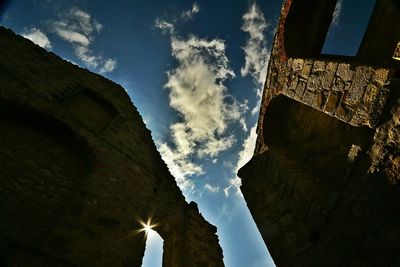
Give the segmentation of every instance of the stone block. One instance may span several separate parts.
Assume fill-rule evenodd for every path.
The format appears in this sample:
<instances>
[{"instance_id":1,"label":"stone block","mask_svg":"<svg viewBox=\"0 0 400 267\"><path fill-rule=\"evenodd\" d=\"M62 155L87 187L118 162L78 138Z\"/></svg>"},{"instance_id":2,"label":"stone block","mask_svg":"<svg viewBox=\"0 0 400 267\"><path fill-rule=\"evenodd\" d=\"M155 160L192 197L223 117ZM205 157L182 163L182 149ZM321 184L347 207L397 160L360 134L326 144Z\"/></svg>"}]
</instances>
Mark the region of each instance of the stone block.
<instances>
[{"instance_id":1,"label":"stone block","mask_svg":"<svg viewBox=\"0 0 400 267\"><path fill-rule=\"evenodd\" d=\"M347 81L351 81L354 74L354 70L351 69L351 65L347 63L339 63L337 67L336 76L341 78L342 80L346 82Z\"/></svg>"},{"instance_id":2,"label":"stone block","mask_svg":"<svg viewBox=\"0 0 400 267\"><path fill-rule=\"evenodd\" d=\"M324 61L316 60L314 62L313 68L313 72L316 73L322 74L323 71L324 73L326 63Z\"/></svg>"},{"instance_id":3,"label":"stone block","mask_svg":"<svg viewBox=\"0 0 400 267\"><path fill-rule=\"evenodd\" d=\"M317 74L313 73L309 78L307 84L307 90L312 91L318 91L321 89L319 88L321 81L321 76Z\"/></svg>"},{"instance_id":4,"label":"stone block","mask_svg":"<svg viewBox=\"0 0 400 267\"><path fill-rule=\"evenodd\" d=\"M312 104L313 107L322 111L325 104L326 98L327 98L324 91L319 91L321 92L316 93L314 100Z\"/></svg>"},{"instance_id":5,"label":"stone block","mask_svg":"<svg viewBox=\"0 0 400 267\"><path fill-rule=\"evenodd\" d=\"M303 96L302 101L304 103L310 106L312 106L313 103L316 95L314 92L307 90L306 90Z\"/></svg>"},{"instance_id":6,"label":"stone block","mask_svg":"<svg viewBox=\"0 0 400 267\"><path fill-rule=\"evenodd\" d=\"M362 66L358 66L360 67L357 67L349 92L348 96L345 101L349 104L354 105L360 104L363 95L367 85L369 84L372 75L374 71L374 69L370 67Z\"/></svg>"},{"instance_id":7,"label":"stone block","mask_svg":"<svg viewBox=\"0 0 400 267\"><path fill-rule=\"evenodd\" d=\"M301 72L301 71L303 68L304 63L304 59L295 58L294 60L293 58L292 71L293 72Z\"/></svg>"},{"instance_id":8,"label":"stone block","mask_svg":"<svg viewBox=\"0 0 400 267\"><path fill-rule=\"evenodd\" d=\"M313 67L313 61L311 60L305 60L304 63L304 65L302 69L301 74L302 78L307 79L309 78L311 71Z\"/></svg>"},{"instance_id":9,"label":"stone block","mask_svg":"<svg viewBox=\"0 0 400 267\"><path fill-rule=\"evenodd\" d=\"M338 64L335 62L328 62L326 66L325 72L321 78L321 87L325 89L329 89L332 86L333 80L334 79Z\"/></svg>"},{"instance_id":10,"label":"stone block","mask_svg":"<svg viewBox=\"0 0 400 267\"><path fill-rule=\"evenodd\" d=\"M378 86L383 86L387 84L390 73L389 69L381 68L379 68L375 70L373 75L372 77L372 81Z\"/></svg>"},{"instance_id":11,"label":"stone block","mask_svg":"<svg viewBox=\"0 0 400 267\"><path fill-rule=\"evenodd\" d=\"M306 83L302 81L299 81L299 82L296 89L294 97L297 100L301 100L303 96L306 86Z\"/></svg>"},{"instance_id":12,"label":"stone block","mask_svg":"<svg viewBox=\"0 0 400 267\"><path fill-rule=\"evenodd\" d=\"M333 92L331 92L328 97L324 108L324 112L331 114L334 114L335 111L339 100L337 93Z\"/></svg>"},{"instance_id":13,"label":"stone block","mask_svg":"<svg viewBox=\"0 0 400 267\"><path fill-rule=\"evenodd\" d=\"M336 109L335 114L336 117L345 122L349 122L351 119L353 112L351 108L352 107L347 106L342 102L340 106Z\"/></svg>"}]
</instances>

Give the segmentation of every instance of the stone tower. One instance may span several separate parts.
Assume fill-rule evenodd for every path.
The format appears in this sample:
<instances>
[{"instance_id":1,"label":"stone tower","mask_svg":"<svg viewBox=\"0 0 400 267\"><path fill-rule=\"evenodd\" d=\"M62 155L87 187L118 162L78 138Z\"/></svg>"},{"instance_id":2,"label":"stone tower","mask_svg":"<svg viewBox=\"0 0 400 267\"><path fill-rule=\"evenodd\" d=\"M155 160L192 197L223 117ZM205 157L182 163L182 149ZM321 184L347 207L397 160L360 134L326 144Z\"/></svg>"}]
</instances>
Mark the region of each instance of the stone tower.
<instances>
[{"instance_id":1,"label":"stone tower","mask_svg":"<svg viewBox=\"0 0 400 267\"><path fill-rule=\"evenodd\" d=\"M223 266L222 254L215 228L200 215L195 203L187 203L156 149L150 134L137 111L123 88L107 79L65 61L4 28L0 28L0 265L18 267L68 267L72 266L93 267L140 267L145 248L145 236L140 221L147 221L150 217L157 225L156 230L164 240L163 266Z\"/></svg>"},{"instance_id":2,"label":"stone tower","mask_svg":"<svg viewBox=\"0 0 400 267\"><path fill-rule=\"evenodd\" d=\"M336 0L285 0L273 45L263 96L258 124L258 138L253 158L239 172L242 182L241 189L249 208L277 266L400 266L400 61L400 2L396 0L377 0L372 16L356 57L348 57L320 54L336 4Z\"/></svg>"}]
</instances>

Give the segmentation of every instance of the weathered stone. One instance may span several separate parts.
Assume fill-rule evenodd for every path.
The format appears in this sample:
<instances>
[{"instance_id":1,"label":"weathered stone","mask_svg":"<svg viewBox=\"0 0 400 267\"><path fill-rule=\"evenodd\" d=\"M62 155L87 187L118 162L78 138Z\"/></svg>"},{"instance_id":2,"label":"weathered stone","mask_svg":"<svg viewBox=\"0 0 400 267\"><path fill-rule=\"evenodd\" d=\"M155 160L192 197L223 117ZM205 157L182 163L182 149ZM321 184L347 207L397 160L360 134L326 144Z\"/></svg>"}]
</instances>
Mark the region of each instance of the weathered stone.
<instances>
[{"instance_id":1,"label":"weathered stone","mask_svg":"<svg viewBox=\"0 0 400 267\"><path fill-rule=\"evenodd\" d=\"M155 229L164 240L163 266L194 266L197 262L207 266L223 266L222 254L215 228L201 216L195 204L186 202L174 179L160 156L142 119L123 88L107 79L71 64L35 45L30 41L4 28L0 27L0 218L0 266L62 267L141 266L145 245L145 234L142 223L150 219Z\"/></svg>"},{"instance_id":2,"label":"weathered stone","mask_svg":"<svg viewBox=\"0 0 400 267\"><path fill-rule=\"evenodd\" d=\"M335 62L328 62L326 66L325 72L321 78L321 87L325 89L329 89L331 87L336 71L338 64Z\"/></svg>"},{"instance_id":3,"label":"weathered stone","mask_svg":"<svg viewBox=\"0 0 400 267\"><path fill-rule=\"evenodd\" d=\"M383 86L387 84L389 76L390 71L391 70L387 69L379 68L381 69L376 69L372 77L372 81L376 83L377 86Z\"/></svg>"},{"instance_id":4,"label":"weathered stone","mask_svg":"<svg viewBox=\"0 0 400 267\"><path fill-rule=\"evenodd\" d=\"M321 93L317 93L315 99L314 97L314 101L312 105L314 108L322 110L325 104L326 98L325 94L323 93L325 92L319 92Z\"/></svg>"},{"instance_id":5,"label":"weathered stone","mask_svg":"<svg viewBox=\"0 0 400 267\"><path fill-rule=\"evenodd\" d=\"M313 61L311 60L305 60L304 65L304 67L302 69L301 76L306 80L308 79L311 73L311 71L313 67Z\"/></svg>"},{"instance_id":6,"label":"weathered stone","mask_svg":"<svg viewBox=\"0 0 400 267\"><path fill-rule=\"evenodd\" d=\"M339 63L337 68L336 75L342 80L346 82L352 80L354 73L355 72L351 69L351 65L347 63Z\"/></svg>"},{"instance_id":7,"label":"weathered stone","mask_svg":"<svg viewBox=\"0 0 400 267\"><path fill-rule=\"evenodd\" d=\"M356 68L356 72L353 79L349 92L348 96L345 101L351 105L355 105L359 104L366 89L366 87L370 81L371 76L374 70L370 67L365 66L361 66Z\"/></svg>"},{"instance_id":8,"label":"weathered stone","mask_svg":"<svg viewBox=\"0 0 400 267\"><path fill-rule=\"evenodd\" d=\"M302 81L298 81L300 82L298 83L294 97L296 99L301 100L303 97L304 92L306 87L306 83Z\"/></svg>"},{"instance_id":9,"label":"weathered stone","mask_svg":"<svg viewBox=\"0 0 400 267\"><path fill-rule=\"evenodd\" d=\"M393 54L393 59L398 60L400 60L400 40L397 44L396 48Z\"/></svg>"},{"instance_id":10,"label":"weathered stone","mask_svg":"<svg viewBox=\"0 0 400 267\"><path fill-rule=\"evenodd\" d=\"M316 95L314 92L306 90L303 96L302 100L303 100L302 102L308 105L312 106L313 103Z\"/></svg>"},{"instance_id":11,"label":"weathered stone","mask_svg":"<svg viewBox=\"0 0 400 267\"><path fill-rule=\"evenodd\" d=\"M300 59L296 58L297 59L293 59L292 70L294 72L299 72L303 69L304 59Z\"/></svg>"},{"instance_id":12,"label":"weathered stone","mask_svg":"<svg viewBox=\"0 0 400 267\"><path fill-rule=\"evenodd\" d=\"M313 68L313 72L321 74L325 69L325 67L326 63L323 61L315 60L314 63Z\"/></svg>"},{"instance_id":13,"label":"weathered stone","mask_svg":"<svg viewBox=\"0 0 400 267\"><path fill-rule=\"evenodd\" d=\"M288 82L288 90L283 95L266 86L264 94L268 96L262 103L258 122L256 147L252 159L237 173L242 180L242 192L247 204L277 266L387 266L397 266L399 262L400 241L397 237L400 221L400 196L400 99L399 66L392 58L392 51L378 51L382 48L392 49L392 40L398 41L398 30L387 31L383 27L386 13L390 13L391 20L390 25L400 20L400 11L395 0L378 0L366 33L368 42L376 42L377 51L367 51L365 42L361 44L361 52L353 59L320 55L336 1L315 1L311 6L304 1L285 0L282 10L277 35L272 50L278 52L271 57L293 56L293 65L287 76L296 81L294 85ZM374 32L378 34L389 34L385 38L373 40ZM279 69L281 62L273 59L274 68ZM266 192L279 192L270 199ZM375 55L390 55L388 58L380 58ZM329 24L323 23L327 17ZM309 40L304 40L304 36L309 36ZM302 24L306 16L308 21ZM310 61L313 65L310 71Z\"/></svg>"},{"instance_id":14,"label":"weathered stone","mask_svg":"<svg viewBox=\"0 0 400 267\"><path fill-rule=\"evenodd\" d=\"M338 103L339 99L337 93L331 92L328 97L324 108L324 111L328 113L332 114L334 113Z\"/></svg>"}]
</instances>

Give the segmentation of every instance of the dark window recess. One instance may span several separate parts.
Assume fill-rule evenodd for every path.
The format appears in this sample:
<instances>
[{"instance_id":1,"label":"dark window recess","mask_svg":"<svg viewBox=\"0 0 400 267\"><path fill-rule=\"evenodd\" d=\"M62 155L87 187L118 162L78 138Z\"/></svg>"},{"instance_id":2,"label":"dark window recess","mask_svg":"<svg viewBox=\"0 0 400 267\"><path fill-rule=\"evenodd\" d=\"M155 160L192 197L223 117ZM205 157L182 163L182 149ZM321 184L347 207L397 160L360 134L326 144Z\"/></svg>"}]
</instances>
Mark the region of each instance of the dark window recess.
<instances>
[{"instance_id":1,"label":"dark window recess","mask_svg":"<svg viewBox=\"0 0 400 267\"><path fill-rule=\"evenodd\" d=\"M333 14L333 18L328 31L322 51L322 54L333 55L352 56L356 56L366 30L375 5L376 0L365 0L361 1L357 0L338 0L336 4L334 13Z\"/></svg>"},{"instance_id":2,"label":"dark window recess","mask_svg":"<svg viewBox=\"0 0 400 267\"><path fill-rule=\"evenodd\" d=\"M326 35L330 25L336 2L335 0L294 0L285 21L284 41L285 51L288 57L313 58L320 56Z\"/></svg>"}]
</instances>

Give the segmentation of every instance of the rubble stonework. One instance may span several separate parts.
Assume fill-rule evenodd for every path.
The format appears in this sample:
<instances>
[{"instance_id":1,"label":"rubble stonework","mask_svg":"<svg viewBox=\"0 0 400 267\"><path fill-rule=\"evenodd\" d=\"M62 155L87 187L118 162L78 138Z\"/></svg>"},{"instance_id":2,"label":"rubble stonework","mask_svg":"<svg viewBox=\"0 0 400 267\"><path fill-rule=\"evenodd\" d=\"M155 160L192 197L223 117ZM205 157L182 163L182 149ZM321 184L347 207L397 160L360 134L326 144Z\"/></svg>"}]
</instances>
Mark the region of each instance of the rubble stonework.
<instances>
[{"instance_id":1,"label":"rubble stonework","mask_svg":"<svg viewBox=\"0 0 400 267\"><path fill-rule=\"evenodd\" d=\"M222 254L215 228L202 217L195 203L188 204L159 154L140 116L124 89L111 81L65 61L5 28L0 27L0 214L0 266L54 267L59 266L114 266L141 266L146 240L140 221L146 222L149 218L164 241L163 266L223 266Z\"/></svg>"},{"instance_id":2,"label":"rubble stonework","mask_svg":"<svg viewBox=\"0 0 400 267\"><path fill-rule=\"evenodd\" d=\"M336 0L285 0L272 49L258 123L256 148L253 157L239 172L242 182L241 190L254 219L277 266L400 266L400 241L395 236L400 236L400 177L400 62L396 60L400 35L400 4L394 0L378 0L356 57L349 57L320 54L336 4Z\"/></svg>"}]
</instances>

